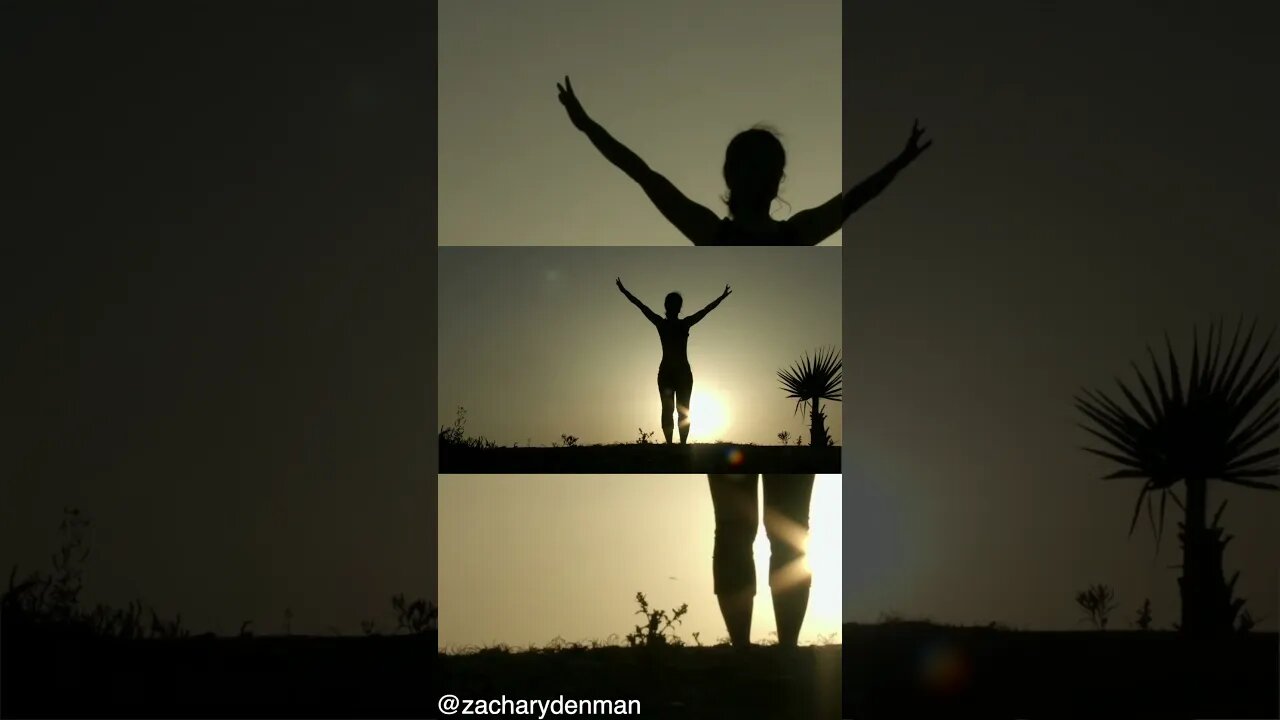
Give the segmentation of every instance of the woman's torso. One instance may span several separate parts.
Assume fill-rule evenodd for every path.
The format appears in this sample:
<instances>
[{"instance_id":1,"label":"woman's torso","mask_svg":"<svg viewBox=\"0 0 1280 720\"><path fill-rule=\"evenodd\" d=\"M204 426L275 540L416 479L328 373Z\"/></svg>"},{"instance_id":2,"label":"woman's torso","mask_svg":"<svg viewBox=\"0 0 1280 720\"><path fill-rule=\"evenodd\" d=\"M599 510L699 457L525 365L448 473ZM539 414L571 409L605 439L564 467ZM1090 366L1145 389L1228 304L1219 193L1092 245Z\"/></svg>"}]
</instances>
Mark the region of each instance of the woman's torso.
<instances>
[{"instance_id":1,"label":"woman's torso","mask_svg":"<svg viewBox=\"0 0 1280 720\"><path fill-rule=\"evenodd\" d=\"M687 372L689 368L687 352L687 344L689 332L689 326L685 319L663 318L656 326L660 337L663 351L660 367L660 372Z\"/></svg>"},{"instance_id":2,"label":"woman's torso","mask_svg":"<svg viewBox=\"0 0 1280 720\"><path fill-rule=\"evenodd\" d=\"M723 218L716 229L715 245L736 246L763 246L794 245L793 230L787 221L771 221L767 224L748 226L729 218Z\"/></svg>"}]
</instances>

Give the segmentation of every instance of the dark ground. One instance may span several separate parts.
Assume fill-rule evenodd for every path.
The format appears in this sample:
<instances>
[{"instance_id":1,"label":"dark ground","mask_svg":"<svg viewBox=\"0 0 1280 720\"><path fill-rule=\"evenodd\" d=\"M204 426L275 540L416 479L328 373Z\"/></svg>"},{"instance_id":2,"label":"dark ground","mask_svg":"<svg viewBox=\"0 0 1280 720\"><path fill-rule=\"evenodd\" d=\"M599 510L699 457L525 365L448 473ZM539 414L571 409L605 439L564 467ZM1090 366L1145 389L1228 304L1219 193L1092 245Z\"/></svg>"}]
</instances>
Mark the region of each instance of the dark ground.
<instances>
[{"instance_id":1,"label":"dark ground","mask_svg":"<svg viewBox=\"0 0 1280 720\"><path fill-rule=\"evenodd\" d=\"M689 473L806 473L839 474L841 447L735 445L727 443L696 443L688 445L625 444L551 448L533 447L502 447L482 449L442 444L440 448L439 471L443 473L481 473L504 474L546 473L680 474Z\"/></svg>"},{"instance_id":2,"label":"dark ground","mask_svg":"<svg viewBox=\"0 0 1280 720\"><path fill-rule=\"evenodd\" d=\"M437 690L464 698L532 698L639 699L642 718L793 718L797 720L840 718L841 646L802 647L787 653L775 647L755 647L744 653L727 647L606 648L517 653L483 652L475 655L439 656Z\"/></svg>"},{"instance_id":3,"label":"dark ground","mask_svg":"<svg viewBox=\"0 0 1280 720\"><path fill-rule=\"evenodd\" d=\"M1184 637L1170 631L1040 632L945 627L919 623L894 623L877 625L844 625L842 640L853 649L844 669L844 717L858 720L897 717L1076 718L1099 717L1210 718L1280 718L1280 636L1273 632L1233 636L1195 649Z\"/></svg>"},{"instance_id":4,"label":"dark ground","mask_svg":"<svg viewBox=\"0 0 1280 720\"><path fill-rule=\"evenodd\" d=\"M0 712L5 717L441 717L434 706L442 692L470 699L639 699L643 718L902 718L925 717L1045 718L1133 716L1167 718L1275 718L1280 716L1280 638L1273 632L1237 636L1196 648L1174 632L1030 632L893 623L873 626L845 625L842 640L854 650L842 665L842 646L807 647L791 653L761 646L742 654L726 647L568 649L514 653L491 650L469 655L435 655L436 636L205 638L124 641L49 634L1 637L3 670Z\"/></svg>"},{"instance_id":5,"label":"dark ground","mask_svg":"<svg viewBox=\"0 0 1280 720\"><path fill-rule=\"evenodd\" d=\"M334 718L437 717L431 681L438 637L434 632L422 636L350 637L195 637L183 639L120 640L43 632L37 636L8 632L0 641L0 717L151 718L196 718L279 717Z\"/></svg>"}]
</instances>

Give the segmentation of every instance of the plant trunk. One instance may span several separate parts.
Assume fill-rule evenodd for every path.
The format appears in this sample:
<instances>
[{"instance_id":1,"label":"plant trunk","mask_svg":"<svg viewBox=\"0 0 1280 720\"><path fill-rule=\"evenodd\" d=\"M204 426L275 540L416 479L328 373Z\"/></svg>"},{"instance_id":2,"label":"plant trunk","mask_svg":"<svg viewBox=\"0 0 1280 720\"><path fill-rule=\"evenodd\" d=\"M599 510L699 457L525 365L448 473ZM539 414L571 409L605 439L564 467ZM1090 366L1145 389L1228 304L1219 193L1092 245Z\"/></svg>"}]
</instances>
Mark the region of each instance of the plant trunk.
<instances>
[{"instance_id":1,"label":"plant trunk","mask_svg":"<svg viewBox=\"0 0 1280 720\"><path fill-rule=\"evenodd\" d=\"M812 402L810 438L811 438L811 446L825 446L827 437L824 419L819 406L819 398L814 398Z\"/></svg>"},{"instance_id":2,"label":"plant trunk","mask_svg":"<svg viewBox=\"0 0 1280 720\"><path fill-rule=\"evenodd\" d=\"M1209 630L1212 620L1207 602L1214 579L1209 575L1208 551L1206 519L1207 511L1207 481L1203 478L1186 478L1187 489L1183 529L1183 573L1179 581L1182 601L1181 612L1181 630L1189 635L1202 636Z\"/></svg>"}]
</instances>

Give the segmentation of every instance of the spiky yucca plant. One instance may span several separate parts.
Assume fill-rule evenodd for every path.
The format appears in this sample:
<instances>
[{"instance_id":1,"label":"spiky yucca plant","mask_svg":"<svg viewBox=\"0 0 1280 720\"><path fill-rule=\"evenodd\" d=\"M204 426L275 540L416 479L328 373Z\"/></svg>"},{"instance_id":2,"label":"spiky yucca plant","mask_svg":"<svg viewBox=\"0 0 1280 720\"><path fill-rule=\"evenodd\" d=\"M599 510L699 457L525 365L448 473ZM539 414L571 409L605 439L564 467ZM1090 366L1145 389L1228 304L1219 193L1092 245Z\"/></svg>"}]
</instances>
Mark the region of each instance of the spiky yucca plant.
<instances>
[{"instance_id":1,"label":"spiky yucca plant","mask_svg":"<svg viewBox=\"0 0 1280 720\"><path fill-rule=\"evenodd\" d=\"M1274 462L1280 448L1263 449L1258 447L1279 429L1280 400L1264 401L1280 380L1280 357L1266 358L1274 330L1256 353L1250 353L1257 322L1250 327L1241 344L1242 319L1224 356L1222 349L1224 332L1220 324L1211 324L1202 354L1198 334L1193 329L1193 345L1186 387L1167 334L1168 381L1149 345L1154 382L1133 362L1141 387L1142 399L1117 377L1116 382L1128 408L1101 391L1084 391L1075 406L1095 424L1079 426L1103 441L1109 449L1081 448L1122 466L1103 479L1132 478L1144 481L1136 502L1129 532L1131 536L1145 502L1157 543L1162 535L1166 502L1170 498L1182 508L1183 571L1181 628L1189 634L1230 630L1230 621L1220 604L1224 584L1219 554L1224 544L1206 525L1208 480L1216 480L1255 489L1276 490L1280 487L1262 480L1280 475L1280 469ZM1177 483L1185 484L1185 503L1173 492ZM1152 497L1160 494L1159 520L1155 514Z\"/></svg>"},{"instance_id":2,"label":"spiky yucca plant","mask_svg":"<svg viewBox=\"0 0 1280 720\"><path fill-rule=\"evenodd\" d=\"M825 421L826 417L820 406L820 400L842 401L842 362L839 352L833 348L819 349L811 358L807 353L787 370L778 370L777 374L782 383L782 389L788 392L788 397L796 399L796 413L807 401L812 404L810 416L810 435L811 445L824 446L833 444L827 432Z\"/></svg>"}]
</instances>

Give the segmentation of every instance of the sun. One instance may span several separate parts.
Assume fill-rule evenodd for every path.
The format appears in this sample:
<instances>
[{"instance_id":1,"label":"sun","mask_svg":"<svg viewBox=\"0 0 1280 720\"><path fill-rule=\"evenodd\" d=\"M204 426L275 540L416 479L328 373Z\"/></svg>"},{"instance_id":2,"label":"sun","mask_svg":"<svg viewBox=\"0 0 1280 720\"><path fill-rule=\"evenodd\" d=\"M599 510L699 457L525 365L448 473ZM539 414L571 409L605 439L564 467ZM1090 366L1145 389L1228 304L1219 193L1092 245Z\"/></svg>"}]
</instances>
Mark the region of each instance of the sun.
<instances>
[{"instance_id":1,"label":"sun","mask_svg":"<svg viewBox=\"0 0 1280 720\"><path fill-rule=\"evenodd\" d=\"M690 421L690 442L714 442L718 440L729 440L725 436L730 420L728 408L720 395L716 392L695 388L692 395L689 415Z\"/></svg>"}]
</instances>

